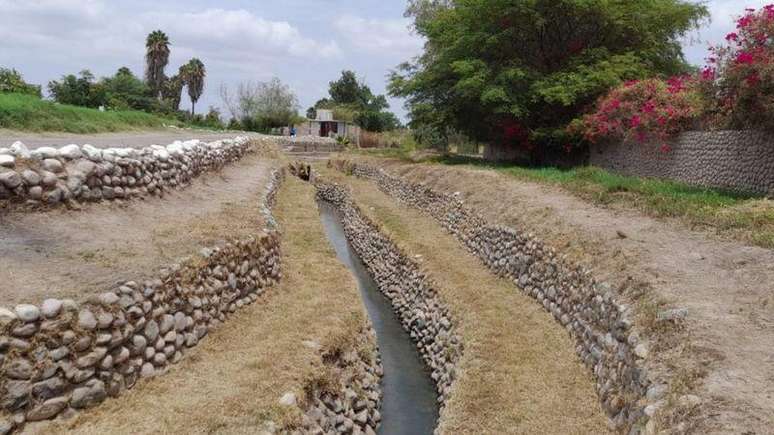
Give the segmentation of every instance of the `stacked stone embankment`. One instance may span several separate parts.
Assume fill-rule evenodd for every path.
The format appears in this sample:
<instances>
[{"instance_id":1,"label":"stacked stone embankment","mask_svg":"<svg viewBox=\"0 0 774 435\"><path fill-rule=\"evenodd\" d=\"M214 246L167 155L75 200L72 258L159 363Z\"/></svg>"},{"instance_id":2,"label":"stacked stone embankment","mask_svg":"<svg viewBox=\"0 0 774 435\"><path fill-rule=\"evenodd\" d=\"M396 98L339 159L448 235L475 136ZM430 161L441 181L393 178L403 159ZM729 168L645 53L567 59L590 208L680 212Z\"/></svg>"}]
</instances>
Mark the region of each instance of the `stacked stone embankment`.
<instances>
[{"instance_id":1,"label":"stacked stone embankment","mask_svg":"<svg viewBox=\"0 0 774 435\"><path fill-rule=\"evenodd\" d=\"M614 426L619 430L627 430L633 433L654 429L649 419L658 407L664 394L663 386L649 379L646 359L648 352L647 344L633 327L631 308L618 302L608 285L595 280L592 271L574 263L530 234L503 226L490 224L476 212L465 206L460 199L402 179L374 166L338 160L330 162L336 169L373 181L385 193L432 216L495 273L510 279L526 294L530 295L555 317L577 341L576 352L594 375L597 393Z\"/></svg>"},{"instance_id":2,"label":"stacked stone embankment","mask_svg":"<svg viewBox=\"0 0 774 435\"><path fill-rule=\"evenodd\" d=\"M646 143L606 143L592 144L588 163L627 175L675 180L698 186L765 195L774 198L774 134L762 131L689 131L672 138L668 143L669 150L664 152L660 144Z\"/></svg>"},{"instance_id":3,"label":"stacked stone embankment","mask_svg":"<svg viewBox=\"0 0 774 435\"><path fill-rule=\"evenodd\" d=\"M376 336L369 323L356 336L350 349L325 350L321 358L325 366L324 371L318 375L327 377L325 381L319 383L319 377L305 386L306 406L302 429L294 432L298 434L310 434L319 435L333 433L353 434L358 433L374 435L381 421L380 409L382 397L380 382L383 375L383 371L376 343Z\"/></svg>"},{"instance_id":4,"label":"stacked stone embankment","mask_svg":"<svg viewBox=\"0 0 774 435\"><path fill-rule=\"evenodd\" d=\"M436 387L439 403L442 409L452 393L452 389L456 374L456 365L463 351L463 344L454 324L447 307L441 299L429 277L422 272L419 265L407 255L389 238L381 232L378 226L365 216L353 201L347 191L340 186L325 183L317 179L318 198L337 206L347 239L372 276L379 289L391 302L400 322L415 343Z\"/></svg>"},{"instance_id":5,"label":"stacked stone embankment","mask_svg":"<svg viewBox=\"0 0 774 435\"><path fill-rule=\"evenodd\" d=\"M221 140L207 143L196 140L177 142L164 146L155 145L139 149L131 148L115 148L99 149L89 145L68 145L60 148L42 147L30 151L22 142L16 142L10 148L0 148L0 199L20 203L54 205L73 200L80 201L96 201L134 198L151 195L162 195L168 190L190 183L192 179L207 171L216 170L239 159L251 150L251 140L244 137L238 137L232 140Z\"/></svg>"},{"instance_id":6,"label":"stacked stone embankment","mask_svg":"<svg viewBox=\"0 0 774 435\"><path fill-rule=\"evenodd\" d=\"M184 262L165 269L157 279L141 282L129 281L80 303L72 300L46 299L40 305L22 304L12 309L0 308L0 434L21 428L25 423L49 419L95 405L132 387L138 379L163 373L169 364L178 362L186 352L237 310L256 301L261 294L281 278L279 235L276 231L263 232L257 227L255 235L203 251ZM268 210L272 204L285 170L279 169L274 174L262 207Z\"/></svg>"}]
</instances>

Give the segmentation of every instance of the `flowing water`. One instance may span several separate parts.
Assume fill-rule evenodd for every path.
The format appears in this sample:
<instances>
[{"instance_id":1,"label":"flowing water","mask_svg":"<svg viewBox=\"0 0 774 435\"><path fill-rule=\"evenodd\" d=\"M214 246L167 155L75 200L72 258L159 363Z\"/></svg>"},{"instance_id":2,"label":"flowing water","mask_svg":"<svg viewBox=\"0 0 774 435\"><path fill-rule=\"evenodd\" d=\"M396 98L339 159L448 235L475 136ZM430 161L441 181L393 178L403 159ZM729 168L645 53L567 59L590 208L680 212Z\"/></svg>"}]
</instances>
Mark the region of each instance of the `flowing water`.
<instances>
[{"instance_id":1,"label":"flowing water","mask_svg":"<svg viewBox=\"0 0 774 435\"><path fill-rule=\"evenodd\" d=\"M402 327L393 310L390 302L380 291L362 262L347 241L337 210L328 203L320 202L319 206L323 225L327 236L334 248L340 261L349 268L357 281L363 301L375 331L384 371L382 383L383 398L381 411L382 421L378 432L383 435L431 435L436 425L439 412L435 388L422 361L414 343Z\"/></svg>"}]
</instances>

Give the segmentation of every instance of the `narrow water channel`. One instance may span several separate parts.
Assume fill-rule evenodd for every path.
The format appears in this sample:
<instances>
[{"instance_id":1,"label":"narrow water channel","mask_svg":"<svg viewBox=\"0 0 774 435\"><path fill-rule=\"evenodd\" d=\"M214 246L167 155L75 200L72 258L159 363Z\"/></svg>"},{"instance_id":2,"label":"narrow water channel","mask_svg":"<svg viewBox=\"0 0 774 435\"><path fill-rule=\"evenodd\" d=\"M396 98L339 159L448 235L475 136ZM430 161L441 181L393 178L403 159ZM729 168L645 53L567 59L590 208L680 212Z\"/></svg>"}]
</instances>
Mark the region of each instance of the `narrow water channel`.
<instances>
[{"instance_id":1,"label":"narrow water channel","mask_svg":"<svg viewBox=\"0 0 774 435\"><path fill-rule=\"evenodd\" d=\"M382 421L378 433L384 435L431 435L437 423L439 411L435 389L416 348L410 337L404 330L392 309L391 303L380 291L362 262L347 241L338 213L334 206L320 201L319 206L322 221L327 237L334 248L340 261L349 268L356 279L365 306L376 333L384 371L382 383L383 397L381 413Z\"/></svg>"}]
</instances>

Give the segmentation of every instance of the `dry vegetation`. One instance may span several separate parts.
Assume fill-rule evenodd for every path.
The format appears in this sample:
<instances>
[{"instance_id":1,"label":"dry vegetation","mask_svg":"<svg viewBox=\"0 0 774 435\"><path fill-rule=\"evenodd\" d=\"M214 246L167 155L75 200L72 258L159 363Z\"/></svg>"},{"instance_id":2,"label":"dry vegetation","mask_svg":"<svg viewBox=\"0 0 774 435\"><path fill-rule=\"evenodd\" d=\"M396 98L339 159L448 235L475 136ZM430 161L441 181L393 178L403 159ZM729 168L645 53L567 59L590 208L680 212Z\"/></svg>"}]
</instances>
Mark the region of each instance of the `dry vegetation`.
<instances>
[{"instance_id":1,"label":"dry vegetation","mask_svg":"<svg viewBox=\"0 0 774 435\"><path fill-rule=\"evenodd\" d=\"M452 309L453 317L460 323L465 349L453 395L444 412L442 428L444 433L556 433L558 427L564 433L606 433L606 419L597 399L590 374L573 352L574 344L562 327L535 302L520 293L511 282L496 277L430 218L399 204L381 192L371 183L324 170L325 177L353 186L354 196L365 212L408 252L416 255L438 285L439 292Z\"/></svg>"},{"instance_id":2,"label":"dry vegetation","mask_svg":"<svg viewBox=\"0 0 774 435\"><path fill-rule=\"evenodd\" d=\"M259 433L270 420L281 426L292 426L298 423L300 414L296 407L282 407L277 401L286 392L295 392L300 399L312 381L333 382L320 374L325 373L322 355L342 352L354 345L350 339L364 325L365 315L354 280L344 266L339 263L325 236L314 202L314 192L311 186L289 177L281 189L275 214L283 230L283 279L279 286L271 290L255 304L238 312L216 331L212 333L180 363L158 378L141 382L131 391L92 410L80 413L70 420L29 427L40 433L60 433L66 430L72 433L100 434L105 433L175 433L198 434L221 433Z\"/></svg>"}]
</instances>

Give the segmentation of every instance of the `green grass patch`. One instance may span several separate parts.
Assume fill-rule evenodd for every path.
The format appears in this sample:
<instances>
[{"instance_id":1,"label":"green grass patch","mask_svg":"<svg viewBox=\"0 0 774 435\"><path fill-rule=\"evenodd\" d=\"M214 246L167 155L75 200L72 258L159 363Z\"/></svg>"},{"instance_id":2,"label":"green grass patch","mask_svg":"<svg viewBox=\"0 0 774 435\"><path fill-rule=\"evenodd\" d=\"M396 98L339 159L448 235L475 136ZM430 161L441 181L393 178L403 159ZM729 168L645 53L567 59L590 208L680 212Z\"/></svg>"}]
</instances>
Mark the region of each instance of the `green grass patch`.
<instances>
[{"instance_id":1,"label":"green grass patch","mask_svg":"<svg viewBox=\"0 0 774 435\"><path fill-rule=\"evenodd\" d=\"M59 104L49 101L39 99L33 96L18 94L6 94L0 93L0 128L24 131L45 132L96 133L158 128L168 125L180 125L177 121L138 111L110 111L102 112L95 109Z\"/></svg>"},{"instance_id":2,"label":"green grass patch","mask_svg":"<svg viewBox=\"0 0 774 435\"><path fill-rule=\"evenodd\" d=\"M580 167L566 170L550 167L536 168L488 162L481 159L450 155L426 159L425 162L448 165L463 165L467 167L493 170L519 179L558 186L595 203L606 205L619 205L636 209L654 217L679 219L694 229L704 229L769 249L774 248L774 202L758 195L698 187L679 182L620 175L595 167Z\"/></svg>"}]
</instances>

